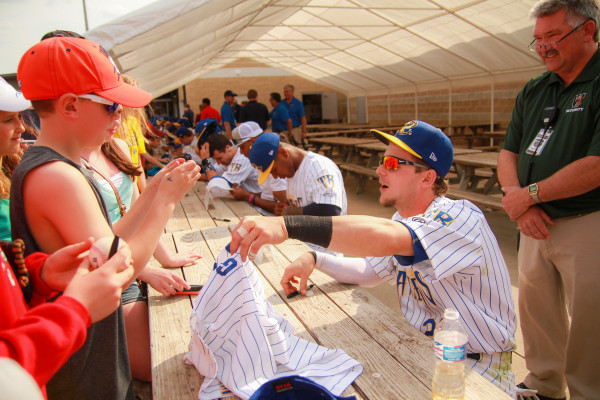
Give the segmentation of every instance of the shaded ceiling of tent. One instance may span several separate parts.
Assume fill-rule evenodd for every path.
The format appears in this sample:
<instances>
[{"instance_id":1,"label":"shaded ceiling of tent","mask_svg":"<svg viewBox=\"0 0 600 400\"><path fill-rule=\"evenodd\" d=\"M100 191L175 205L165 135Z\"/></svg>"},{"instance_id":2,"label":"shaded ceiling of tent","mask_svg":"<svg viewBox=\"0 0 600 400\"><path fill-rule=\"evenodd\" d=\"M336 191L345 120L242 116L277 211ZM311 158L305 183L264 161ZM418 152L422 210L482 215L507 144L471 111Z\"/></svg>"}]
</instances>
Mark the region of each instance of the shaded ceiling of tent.
<instances>
[{"instance_id":1,"label":"shaded ceiling of tent","mask_svg":"<svg viewBox=\"0 0 600 400\"><path fill-rule=\"evenodd\" d=\"M87 32L86 37L99 42L110 51L123 73L133 75L146 90L157 96L180 86L213 70L225 67L240 58L250 58L272 67L280 68L352 96L474 77L488 77L496 79L515 73L531 72L532 76L544 68L538 57L526 48L532 37L533 21L527 16L534 0L228 0L161 0Z\"/></svg>"}]
</instances>

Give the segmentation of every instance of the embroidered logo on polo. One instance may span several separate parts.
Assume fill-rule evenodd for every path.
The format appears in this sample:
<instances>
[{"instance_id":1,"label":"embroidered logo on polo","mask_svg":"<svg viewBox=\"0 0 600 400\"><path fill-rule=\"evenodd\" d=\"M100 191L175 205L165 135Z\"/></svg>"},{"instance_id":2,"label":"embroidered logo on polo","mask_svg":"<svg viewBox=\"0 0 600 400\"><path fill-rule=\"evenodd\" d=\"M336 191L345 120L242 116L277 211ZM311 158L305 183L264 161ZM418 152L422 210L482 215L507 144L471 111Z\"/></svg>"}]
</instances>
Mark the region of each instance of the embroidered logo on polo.
<instances>
[{"instance_id":1,"label":"embroidered logo on polo","mask_svg":"<svg viewBox=\"0 0 600 400\"><path fill-rule=\"evenodd\" d=\"M583 111L585 107L581 107L581 106L583 102L586 97L587 93L581 93L576 95L575 95L572 102L572 107L564 111L567 113Z\"/></svg>"}]
</instances>

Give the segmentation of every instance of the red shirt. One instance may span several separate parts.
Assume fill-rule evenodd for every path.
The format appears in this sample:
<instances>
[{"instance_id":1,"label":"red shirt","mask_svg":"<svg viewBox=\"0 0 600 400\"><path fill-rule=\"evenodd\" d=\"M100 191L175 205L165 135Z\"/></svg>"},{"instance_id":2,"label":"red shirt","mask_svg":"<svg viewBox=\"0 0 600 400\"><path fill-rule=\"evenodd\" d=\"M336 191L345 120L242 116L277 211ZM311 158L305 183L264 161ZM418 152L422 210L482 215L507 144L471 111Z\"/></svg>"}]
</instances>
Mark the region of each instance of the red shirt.
<instances>
[{"instance_id":1,"label":"red shirt","mask_svg":"<svg viewBox=\"0 0 600 400\"><path fill-rule=\"evenodd\" d=\"M18 362L35 380L46 397L45 385L59 369L84 343L91 320L87 309L76 299L66 296L61 296L54 302L44 303L44 300L56 294L39 277L40 270L48 255L39 252L32 254L25 259L34 293L28 306L25 301L20 287L14 274L3 253L0 258L0 301L2 305L0 309L0 357L10 358Z\"/></svg>"},{"instance_id":2,"label":"red shirt","mask_svg":"<svg viewBox=\"0 0 600 400\"><path fill-rule=\"evenodd\" d=\"M221 117L219 113L216 109L211 106L207 106L202 110L201 115L201 119L210 118L216 119L217 121L221 122Z\"/></svg>"}]
</instances>

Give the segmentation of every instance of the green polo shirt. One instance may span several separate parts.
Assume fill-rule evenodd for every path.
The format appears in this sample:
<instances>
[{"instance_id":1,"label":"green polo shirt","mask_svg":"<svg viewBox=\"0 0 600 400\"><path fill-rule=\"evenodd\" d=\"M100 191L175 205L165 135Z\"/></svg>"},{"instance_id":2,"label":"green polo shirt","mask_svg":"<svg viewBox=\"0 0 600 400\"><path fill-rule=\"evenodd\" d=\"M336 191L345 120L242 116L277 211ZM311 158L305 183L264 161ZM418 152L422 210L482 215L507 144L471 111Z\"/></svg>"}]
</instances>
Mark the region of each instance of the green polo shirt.
<instances>
[{"instance_id":1,"label":"green polo shirt","mask_svg":"<svg viewBox=\"0 0 600 400\"><path fill-rule=\"evenodd\" d=\"M594 55L577 78L566 89L558 75L552 72L545 72L529 81L518 95L510 124L508 128L503 148L519 155L518 162L518 175L521 186L540 181L550 176L570 163L589 155L600 156L600 49ZM553 218L566 217L600 210L600 187L575 197L542 203L541 207ZM544 130L542 115L545 108L555 106L559 109L557 119L552 123L544 136L546 139L537 146ZM532 157L531 178L526 182L527 169Z\"/></svg>"}]
</instances>

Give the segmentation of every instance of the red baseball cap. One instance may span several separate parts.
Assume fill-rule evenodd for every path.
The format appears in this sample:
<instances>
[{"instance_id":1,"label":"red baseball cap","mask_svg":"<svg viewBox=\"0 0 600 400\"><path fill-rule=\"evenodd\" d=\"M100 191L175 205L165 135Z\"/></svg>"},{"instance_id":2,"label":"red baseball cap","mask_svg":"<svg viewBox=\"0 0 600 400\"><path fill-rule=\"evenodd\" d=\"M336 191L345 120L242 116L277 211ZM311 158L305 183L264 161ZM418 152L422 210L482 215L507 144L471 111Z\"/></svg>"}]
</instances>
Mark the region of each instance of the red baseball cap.
<instances>
[{"instance_id":1,"label":"red baseball cap","mask_svg":"<svg viewBox=\"0 0 600 400\"><path fill-rule=\"evenodd\" d=\"M20 84L23 95L29 100L55 99L66 93L72 93L76 95L93 93L106 99L131 108L139 108L148 104L152 98L151 94L131 85L124 83L116 66L108 54L99 44L85 39L68 37L56 37L43 40L32 47L22 56L18 67L17 78Z\"/></svg>"}]
</instances>

